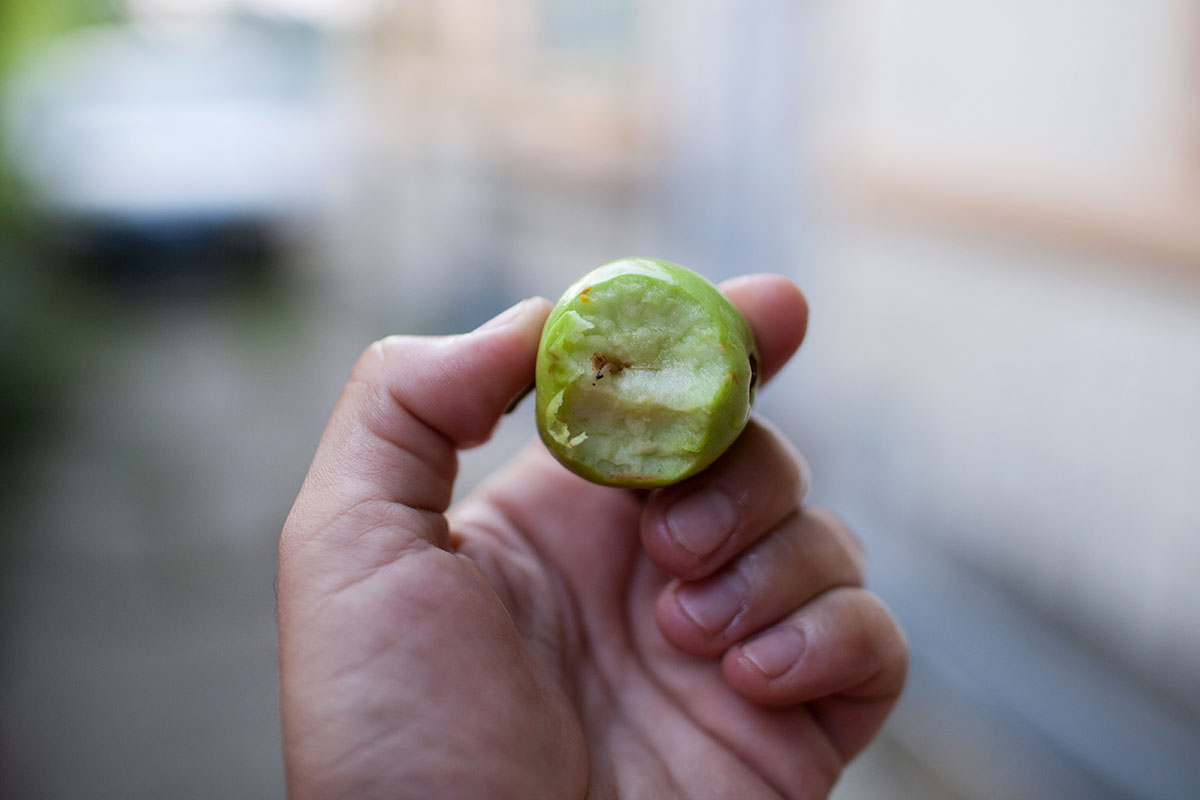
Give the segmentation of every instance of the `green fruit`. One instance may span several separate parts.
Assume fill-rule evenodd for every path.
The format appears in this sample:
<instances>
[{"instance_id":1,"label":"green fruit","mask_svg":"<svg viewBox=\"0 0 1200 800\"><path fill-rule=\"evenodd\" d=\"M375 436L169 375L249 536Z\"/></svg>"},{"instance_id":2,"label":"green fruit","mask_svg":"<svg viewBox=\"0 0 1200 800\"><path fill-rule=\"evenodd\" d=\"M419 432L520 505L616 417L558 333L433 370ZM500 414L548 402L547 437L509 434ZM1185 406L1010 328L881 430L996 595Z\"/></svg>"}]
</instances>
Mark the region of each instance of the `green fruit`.
<instances>
[{"instance_id":1,"label":"green fruit","mask_svg":"<svg viewBox=\"0 0 1200 800\"><path fill-rule=\"evenodd\" d=\"M578 474L599 484L627 487L658 487L677 482L706 468L732 444L748 420L757 380L757 351L750 328L738 310L705 278L679 265L647 258L627 258L599 267L571 286L555 306L543 329L536 366L536 414L540 437L559 461Z\"/></svg>"}]
</instances>

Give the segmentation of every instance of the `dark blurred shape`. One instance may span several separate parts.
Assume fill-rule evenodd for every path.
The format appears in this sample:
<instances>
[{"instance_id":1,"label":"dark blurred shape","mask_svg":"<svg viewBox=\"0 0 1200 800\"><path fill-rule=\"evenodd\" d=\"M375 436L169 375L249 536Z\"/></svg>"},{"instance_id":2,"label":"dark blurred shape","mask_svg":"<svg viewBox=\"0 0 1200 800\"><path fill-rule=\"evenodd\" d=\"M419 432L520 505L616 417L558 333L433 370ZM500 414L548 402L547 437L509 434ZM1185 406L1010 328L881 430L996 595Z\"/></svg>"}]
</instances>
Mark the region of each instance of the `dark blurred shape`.
<instances>
[{"instance_id":1,"label":"dark blurred shape","mask_svg":"<svg viewBox=\"0 0 1200 800\"><path fill-rule=\"evenodd\" d=\"M183 217L145 221L113 219L78 219L58 224L59 230L70 232L60 244L66 263L81 275L120 290L144 292L164 292L175 295L202 295L214 289L260 282L270 278L278 267L279 243L268 220L238 217L222 218Z\"/></svg>"}]
</instances>

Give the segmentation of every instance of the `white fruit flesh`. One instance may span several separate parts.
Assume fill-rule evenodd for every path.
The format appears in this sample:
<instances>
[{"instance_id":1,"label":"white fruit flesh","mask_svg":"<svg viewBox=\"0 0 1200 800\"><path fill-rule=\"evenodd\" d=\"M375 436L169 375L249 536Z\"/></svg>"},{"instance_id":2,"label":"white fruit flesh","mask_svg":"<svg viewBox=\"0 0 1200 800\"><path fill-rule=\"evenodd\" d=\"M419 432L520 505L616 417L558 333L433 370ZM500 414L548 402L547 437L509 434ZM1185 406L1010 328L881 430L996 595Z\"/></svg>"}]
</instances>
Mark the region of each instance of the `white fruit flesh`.
<instances>
[{"instance_id":1,"label":"white fruit flesh","mask_svg":"<svg viewBox=\"0 0 1200 800\"><path fill-rule=\"evenodd\" d=\"M581 289L576 309L566 313L556 326L555 356L552 368L561 389L545 407L547 434L576 457L606 476L669 475L685 472L707 444L716 413L735 384L718 321L677 286L634 274ZM744 419L729 421L740 426Z\"/></svg>"}]
</instances>

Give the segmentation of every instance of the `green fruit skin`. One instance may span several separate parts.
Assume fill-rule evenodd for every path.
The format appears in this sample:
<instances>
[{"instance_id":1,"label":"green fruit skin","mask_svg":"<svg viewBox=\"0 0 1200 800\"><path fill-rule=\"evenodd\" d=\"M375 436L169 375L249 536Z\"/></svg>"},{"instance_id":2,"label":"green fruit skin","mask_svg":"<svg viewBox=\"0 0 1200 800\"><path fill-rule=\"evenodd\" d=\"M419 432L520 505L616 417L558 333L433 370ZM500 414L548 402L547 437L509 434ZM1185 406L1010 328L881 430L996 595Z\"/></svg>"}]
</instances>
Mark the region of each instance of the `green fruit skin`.
<instances>
[{"instance_id":1,"label":"green fruit skin","mask_svg":"<svg viewBox=\"0 0 1200 800\"><path fill-rule=\"evenodd\" d=\"M597 484L630 488L650 488L670 485L695 474L713 462L734 442L748 420L756 389L758 354L752 331L739 311L704 277L680 265L649 258L625 258L603 265L588 273L566 290L547 319L539 345L536 372L536 414L539 434L551 453L571 471ZM675 452L681 463L663 471L632 471L618 467L602 468L582 457L555 415L562 412L569 382L580 380L578 373L579 348L576 342L573 356L567 350L569 336L578 336L580 318L587 319L595 305L588 296L614 287L614 281L627 291L668 292L672 302L684 303L715 325L715 338L701 340L707 348L702 355L703 363L716 365L711 371L720 373L718 381L711 386L703 409L682 412L692 422L700 421L704 432L700 447ZM673 319L659 319L657 328L671 328ZM648 307L641 312L653 320L656 309ZM574 357L573 373L563 365ZM657 431L647 430L644 437L654 437ZM664 449L674 446L665 440Z\"/></svg>"}]
</instances>

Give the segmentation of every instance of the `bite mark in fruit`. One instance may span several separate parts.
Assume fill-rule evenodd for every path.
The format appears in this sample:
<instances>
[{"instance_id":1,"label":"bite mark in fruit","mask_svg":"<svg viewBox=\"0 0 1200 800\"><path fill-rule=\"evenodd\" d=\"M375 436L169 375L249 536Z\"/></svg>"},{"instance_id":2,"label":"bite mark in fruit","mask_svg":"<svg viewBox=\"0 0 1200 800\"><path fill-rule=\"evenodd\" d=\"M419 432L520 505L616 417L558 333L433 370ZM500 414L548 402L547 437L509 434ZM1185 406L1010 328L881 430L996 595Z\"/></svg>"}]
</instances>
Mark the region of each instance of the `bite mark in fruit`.
<instances>
[{"instance_id":1,"label":"bite mark in fruit","mask_svg":"<svg viewBox=\"0 0 1200 800\"><path fill-rule=\"evenodd\" d=\"M607 485L644 487L668 485L696 473L713 461L734 441L747 421L757 382L757 355L752 333L737 309L706 279L680 266L650 259L622 259L592 271L565 292L547 320L539 347L537 367L537 425L543 440L558 460L585 478Z\"/></svg>"}]
</instances>

